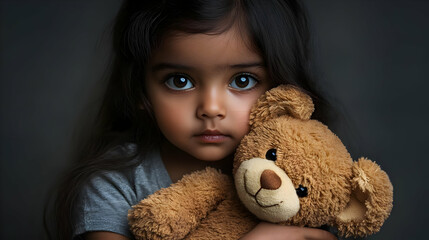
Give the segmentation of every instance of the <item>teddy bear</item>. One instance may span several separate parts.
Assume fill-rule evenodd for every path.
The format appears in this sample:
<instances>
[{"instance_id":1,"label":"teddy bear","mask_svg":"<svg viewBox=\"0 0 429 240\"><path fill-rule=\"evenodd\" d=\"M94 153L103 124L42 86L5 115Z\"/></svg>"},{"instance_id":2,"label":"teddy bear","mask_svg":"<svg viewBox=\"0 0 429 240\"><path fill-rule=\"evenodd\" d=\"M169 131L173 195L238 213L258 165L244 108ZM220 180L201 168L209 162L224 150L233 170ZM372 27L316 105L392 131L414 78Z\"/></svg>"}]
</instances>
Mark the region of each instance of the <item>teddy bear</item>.
<instances>
[{"instance_id":1,"label":"teddy bear","mask_svg":"<svg viewBox=\"0 0 429 240\"><path fill-rule=\"evenodd\" d=\"M393 188L388 176L375 162L362 157L354 162L345 146L338 137L319 121L310 119L314 109L311 97L297 87L290 85L281 85L268 91L260 97L251 110L249 119L250 131L241 141L234 156L232 178L212 168L194 172L185 176L178 182L156 192L132 207L128 214L130 228L136 239L238 239L252 229L261 221L265 221L282 225L290 225L310 227L331 226L337 228L339 236L350 237L362 237L377 233L389 215L393 205Z\"/></svg>"}]
</instances>

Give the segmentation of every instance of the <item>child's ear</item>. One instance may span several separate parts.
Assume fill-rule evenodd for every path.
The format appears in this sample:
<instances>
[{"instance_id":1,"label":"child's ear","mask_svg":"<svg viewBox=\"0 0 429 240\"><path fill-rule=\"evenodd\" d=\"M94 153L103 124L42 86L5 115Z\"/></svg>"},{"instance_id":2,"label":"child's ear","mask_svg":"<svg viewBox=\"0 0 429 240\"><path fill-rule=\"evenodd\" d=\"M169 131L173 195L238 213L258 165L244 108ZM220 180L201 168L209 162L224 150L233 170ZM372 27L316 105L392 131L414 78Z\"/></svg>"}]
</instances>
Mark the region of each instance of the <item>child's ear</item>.
<instances>
[{"instance_id":1,"label":"child's ear","mask_svg":"<svg viewBox=\"0 0 429 240\"><path fill-rule=\"evenodd\" d=\"M314 110L314 105L310 96L309 96L300 90L296 87L291 85L280 85L268 91L259 98L256 104L252 107L250 115L250 125L257 125L258 123L262 123L270 119L276 118L282 115L289 115L295 118L305 120L309 120Z\"/></svg>"},{"instance_id":2,"label":"child's ear","mask_svg":"<svg viewBox=\"0 0 429 240\"><path fill-rule=\"evenodd\" d=\"M347 206L336 218L336 224L340 234L346 237L354 236L355 237L361 237L378 232L384 222L390 214L392 208L393 196L393 187L387 174L374 162L364 158L360 158L358 162L354 162L352 184L352 192L350 201Z\"/></svg>"}]
</instances>

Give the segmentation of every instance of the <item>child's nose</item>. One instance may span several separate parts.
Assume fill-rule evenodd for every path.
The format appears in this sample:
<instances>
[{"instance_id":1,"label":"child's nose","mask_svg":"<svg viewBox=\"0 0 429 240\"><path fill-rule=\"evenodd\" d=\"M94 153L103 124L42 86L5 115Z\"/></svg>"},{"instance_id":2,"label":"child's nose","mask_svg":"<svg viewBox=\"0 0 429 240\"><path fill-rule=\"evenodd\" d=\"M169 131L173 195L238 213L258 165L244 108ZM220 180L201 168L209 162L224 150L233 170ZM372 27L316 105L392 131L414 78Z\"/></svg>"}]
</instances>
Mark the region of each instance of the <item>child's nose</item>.
<instances>
[{"instance_id":1,"label":"child's nose","mask_svg":"<svg viewBox=\"0 0 429 240\"><path fill-rule=\"evenodd\" d=\"M225 96L222 95L221 91L220 91L216 89L210 89L210 90L202 92L200 96L200 102L197 111L197 116L202 119L207 118L214 118L218 117L220 118L224 118L226 114L225 101Z\"/></svg>"}]
</instances>

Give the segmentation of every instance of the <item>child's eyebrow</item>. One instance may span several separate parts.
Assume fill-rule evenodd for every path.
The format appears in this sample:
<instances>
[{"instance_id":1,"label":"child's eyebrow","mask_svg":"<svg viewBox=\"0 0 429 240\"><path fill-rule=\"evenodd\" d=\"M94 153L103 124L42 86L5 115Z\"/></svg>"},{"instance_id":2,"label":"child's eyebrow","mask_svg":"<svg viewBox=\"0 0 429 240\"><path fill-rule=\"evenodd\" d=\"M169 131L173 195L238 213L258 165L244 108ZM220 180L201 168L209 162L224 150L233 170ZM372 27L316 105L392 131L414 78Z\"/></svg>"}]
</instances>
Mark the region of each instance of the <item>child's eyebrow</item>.
<instances>
[{"instance_id":1,"label":"child's eyebrow","mask_svg":"<svg viewBox=\"0 0 429 240\"><path fill-rule=\"evenodd\" d=\"M245 63L230 65L227 67L232 68L242 68L259 67L265 67L265 64L262 62L248 62L250 63Z\"/></svg>"},{"instance_id":2,"label":"child's eyebrow","mask_svg":"<svg viewBox=\"0 0 429 240\"><path fill-rule=\"evenodd\" d=\"M174 69L187 70L191 70L196 69L193 67L180 64L166 63L158 63L151 67L151 71L154 72L163 70L168 69Z\"/></svg>"},{"instance_id":3,"label":"child's eyebrow","mask_svg":"<svg viewBox=\"0 0 429 240\"><path fill-rule=\"evenodd\" d=\"M196 67L179 64L171 63L158 63L151 67L151 71L154 72L161 71L166 69L183 70L194 70L197 68ZM265 64L262 62L250 62L248 63L243 63L228 65L223 65L218 67L221 68L227 68L238 69L242 68L261 67L265 67Z\"/></svg>"}]
</instances>

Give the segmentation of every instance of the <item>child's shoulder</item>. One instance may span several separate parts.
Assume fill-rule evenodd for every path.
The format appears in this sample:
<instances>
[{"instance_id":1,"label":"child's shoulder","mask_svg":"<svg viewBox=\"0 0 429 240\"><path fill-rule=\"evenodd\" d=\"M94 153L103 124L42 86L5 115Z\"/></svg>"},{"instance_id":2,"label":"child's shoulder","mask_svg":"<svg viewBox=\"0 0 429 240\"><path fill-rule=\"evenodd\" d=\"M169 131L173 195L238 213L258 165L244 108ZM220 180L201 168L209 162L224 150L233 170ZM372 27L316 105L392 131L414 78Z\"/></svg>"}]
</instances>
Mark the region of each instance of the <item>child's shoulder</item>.
<instances>
[{"instance_id":1,"label":"child's shoulder","mask_svg":"<svg viewBox=\"0 0 429 240\"><path fill-rule=\"evenodd\" d=\"M106 152L105 157L112 159L112 163L117 163L122 166L115 169L103 170L97 171L84 186L83 191L87 194L91 194L102 191L107 194L116 194L125 195L133 199L141 199L163 187L167 187L171 184L171 180L160 157L159 149L153 149L147 152L142 153L138 153L137 145L133 143L128 143L118 146L117 146ZM129 167L122 167L129 164ZM129 163L121 162L123 161L127 161Z\"/></svg>"}]
</instances>

